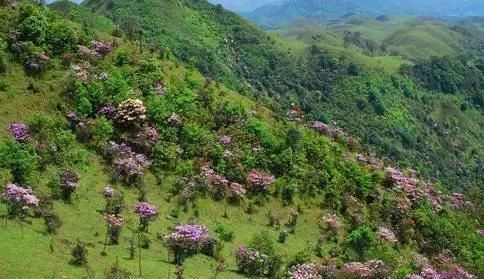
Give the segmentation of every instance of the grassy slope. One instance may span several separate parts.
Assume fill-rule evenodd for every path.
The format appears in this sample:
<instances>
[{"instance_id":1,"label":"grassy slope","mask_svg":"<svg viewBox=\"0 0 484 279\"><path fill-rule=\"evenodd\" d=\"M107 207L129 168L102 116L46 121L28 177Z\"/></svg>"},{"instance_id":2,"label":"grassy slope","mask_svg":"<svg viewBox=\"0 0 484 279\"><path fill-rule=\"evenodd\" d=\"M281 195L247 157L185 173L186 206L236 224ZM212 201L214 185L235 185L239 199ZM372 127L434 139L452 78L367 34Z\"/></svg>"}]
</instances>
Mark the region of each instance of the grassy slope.
<instances>
[{"instance_id":1,"label":"grassy slope","mask_svg":"<svg viewBox=\"0 0 484 279\"><path fill-rule=\"evenodd\" d=\"M108 247L108 256L100 256L104 242L105 223L99 211L104 208L104 199L100 193L107 183L112 183L100 157L94 153L90 153L91 158L89 167L79 170L81 176L80 189L72 205L59 201L55 202L54 209L61 217L63 224L57 235L52 237L44 232L44 225L42 219L33 219L31 224L9 221L0 228L0 242L4 244L0 250L0 278L103 278L103 272L118 259L123 267L137 274L137 260L127 259L127 243L132 234L126 227L121 234L121 245ZM278 212L282 216L289 216L289 210L276 201L267 204L252 215L246 214L243 209L245 205L229 206L229 220L222 217L223 203L215 203L210 199L199 201L199 216L197 220L204 224L213 232L219 221L237 233L234 241L226 244L223 252L230 267L218 278L245 278L235 273L233 252L239 244L248 242L255 233L265 230L269 231L275 240L278 235L278 230L270 229L266 226L267 220L266 214L271 210ZM56 114L54 109L56 103L62 100L60 94L63 71L48 72L41 80L35 80L36 85L40 84L49 93L34 95L26 90L28 78L20 67L14 66L5 78L12 83L7 93L1 93L0 112L7 117L1 117L1 128L5 127L12 121L25 120L40 111L52 115ZM183 214L176 220L168 214L177 206L176 200L170 202L168 190L176 178L167 173L162 185L157 184L153 175L149 174L145 180L149 200L159 207L161 214L156 222L150 226L151 236L155 240L157 233L166 233L175 221L188 221L193 216L193 209ZM299 221L297 235L290 235L285 245L278 245L278 249L288 255L303 249L320 234L319 228L313 224L323 213L318 210L309 210ZM173 274L174 266L168 262L167 250L160 241L154 241L150 249L142 251L144 278L167 278L169 274ZM187 260L185 267L186 278L211 278L214 272L215 263L212 259L202 256L197 256ZM89 267L85 269L69 265L70 251L77 238L89 244ZM251 110L256 110L260 116L269 121L275 121L270 111L254 102L223 87L219 90L226 92L219 98L222 103L224 99L239 102ZM137 189L114 185L124 193L127 207L124 216L129 227L135 227L138 220L132 210L138 196ZM37 190L46 193L51 192L47 185L52 176L57 174L57 169L51 166L38 177ZM167 79L183 80L187 70L170 62L166 62ZM6 140L10 135L2 131L0 141ZM0 216L5 216L5 208L0 206ZM193 71L198 80L202 80L202 76ZM135 46L126 45L119 48L130 48ZM11 107L15 106L16 110L6 109ZM313 137L312 133L307 136Z\"/></svg>"}]
</instances>

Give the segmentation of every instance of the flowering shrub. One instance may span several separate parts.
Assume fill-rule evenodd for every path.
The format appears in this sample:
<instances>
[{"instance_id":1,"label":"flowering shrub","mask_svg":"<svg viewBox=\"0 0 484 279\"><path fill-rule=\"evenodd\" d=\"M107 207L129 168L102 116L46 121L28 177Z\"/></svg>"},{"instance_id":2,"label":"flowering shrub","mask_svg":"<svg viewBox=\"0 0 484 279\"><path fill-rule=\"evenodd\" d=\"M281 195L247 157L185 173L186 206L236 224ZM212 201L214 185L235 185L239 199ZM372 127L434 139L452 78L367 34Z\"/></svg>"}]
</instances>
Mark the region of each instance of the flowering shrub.
<instances>
[{"instance_id":1,"label":"flowering shrub","mask_svg":"<svg viewBox=\"0 0 484 279\"><path fill-rule=\"evenodd\" d=\"M219 140L220 144L225 145L223 146L227 146L231 144L232 142L232 137L228 135L221 135L220 137L219 135Z\"/></svg>"},{"instance_id":2,"label":"flowering shrub","mask_svg":"<svg viewBox=\"0 0 484 279\"><path fill-rule=\"evenodd\" d=\"M398 242L398 240L395 235L393 231L387 228L383 227L379 227L376 233L377 237L379 237L381 241L390 243L394 243Z\"/></svg>"},{"instance_id":3,"label":"flowering shrub","mask_svg":"<svg viewBox=\"0 0 484 279\"><path fill-rule=\"evenodd\" d=\"M98 110L98 113L104 116L109 119L111 119L115 117L117 113L117 109L115 106L111 105L106 105L102 107Z\"/></svg>"},{"instance_id":4,"label":"flowering shrub","mask_svg":"<svg viewBox=\"0 0 484 279\"><path fill-rule=\"evenodd\" d=\"M142 101L137 99L127 99L119 104L117 108L117 112L115 118L119 123L133 125L139 125L146 120L146 109L144 106Z\"/></svg>"},{"instance_id":5,"label":"flowering shrub","mask_svg":"<svg viewBox=\"0 0 484 279\"><path fill-rule=\"evenodd\" d=\"M425 265L421 270L419 274L414 274L406 278L409 279L477 279L477 277L471 274L466 271L461 267L456 265L452 265L451 268L446 271L440 271L436 269L430 265Z\"/></svg>"},{"instance_id":6,"label":"flowering shrub","mask_svg":"<svg viewBox=\"0 0 484 279\"><path fill-rule=\"evenodd\" d=\"M94 55L100 58L103 58L113 50L113 43L111 42L97 41L95 40L91 42L91 49Z\"/></svg>"},{"instance_id":7,"label":"flowering shrub","mask_svg":"<svg viewBox=\"0 0 484 279\"><path fill-rule=\"evenodd\" d=\"M188 224L176 226L172 232L166 237L166 241L169 248L173 251L175 258L175 263L180 264L184 261L185 257L201 252L203 252L210 255L213 254L213 250L215 242L216 242L214 238L208 234L208 230L205 226L194 223L190 223Z\"/></svg>"},{"instance_id":8,"label":"flowering shrub","mask_svg":"<svg viewBox=\"0 0 484 279\"><path fill-rule=\"evenodd\" d=\"M140 219L140 225L139 223L140 231L146 231L148 227L149 221L151 221L158 213L156 207L148 203L144 202L139 202L135 207L134 212L139 215Z\"/></svg>"},{"instance_id":9,"label":"flowering shrub","mask_svg":"<svg viewBox=\"0 0 484 279\"><path fill-rule=\"evenodd\" d=\"M182 120L180 116L174 112L173 112L169 118L167 120L167 124L170 126L174 127L178 127L182 125Z\"/></svg>"},{"instance_id":10,"label":"flowering shrub","mask_svg":"<svg viewBox=\"0 0 484 279\"><path fill-rule=\"evenodd\" d=\"M80 176L76 173L71 170L67 169L62 169L59 173L60 184L59 184L62 195L65 200L70 200L73 193L79 188L79 184Z\"/></svg>"},{"instance_id":11,"label":"flowering shrub","mask_svg":"<svg viewBox=\"0 0 484 279\"><path fill-rule=\"evenodd\" d=\"M106 198L110 198L114 196L116 192L117 191L109 186L106 186L103 190L103 196Z\"/></svg>"},{"instance_id":12,"label":"flowering shrub","mask_svg":"<svg viewBox=\"0 0 484 279\"><path fill-rule=\"evenodd\" d=\"M273 175L267 174L257 170L253 170L248 174L247 179L250 184L254 186L255 191L262 191L266 190L272 185L275 183L275 178Z\"/></svg>"},{"instance_id":13,"label":"flowering shrub","mask_svg":"<svg viewBox=\"0 0 484 279\"><path fill-rule=\"evenodd\" d=\"M37 207L39 204L39 200L36 196L32 194L32 188L24 188L19 186L15 184L8 184L5 189L3 195L3 199L7 202L8 210L10 215L16 215L24 212L28 209L33 207Z\"/></svg>"},{"instance_id":14,"label":"flowering shrub","mask_svg":"<svg viewBox=\"0 0 484 279\"><path fill-rule=\"evenodd\" d=\"M314 263L307 263L303 264L300 264L293 266L289 272L289 278L292 279L323 279L321 266L318 265Z\"/></svg>"},{"instance_id":15,"label":"flowering shrub","mask_svg":"<svg viewBox=\"0 0 484 279\"><path fill-rule=\"evenodd\" d=\"M118 244L119 242L119 237L122 227L123 229L124 223L124 219L120 216L116 214L106 214L104 217L106 221L107 225L107 232L109 236L110 242L112 244Z\"/></svg>"},{"instance_id":16,"label":"flowering shrub","mask_svg":"<svg viewBox=\"0 0 484 279\"><path fill-rule=\"evenodd\" d=\"M323 215L323 220L329 232L335 235L342 226L342 225L337 216L335 215L337 214L329 214L329 213L324 216Z\"/></svg>"},{"instance_id":17,"label":"flowering shrub","mask_svg":"<svg viewBox=\"0 0 484 279\"><path fill-rule=\"evenodd\" d=\"M231 182L225 177L219 174L212 169L208 166L203 166L201 169L201 173L202 177L206 178L214 187L215 196L219 198L224 197L228 193L232 199L236 200L244 197L247 191L244 186L238 183Z\"/></svg>"},{"instance_id":18,"label":"flowering shrub","mask_svg":"<svg viewBox=\"0 0 484 279\"><path fill-rule=\"evenodd\" d=\"M457 209L457 210L460 209L470 208L473 206L471 202L465 200L465 196L459 193L452 193L451 198L450 196L450 201L452 208Z\"/></svg>"},{"instance_id":19,"label":"flowering shrub","mask_svg":"<svg viewBox=\"0 0 484 279\"><path fill-rule=\"evenodd\" d=\"M9 130L14 139L20 142L26 142L29 138L30 137L29 133L29 129L26 124L22 123L13 123L9 125Z\"/></svg>"},{"instance_id":20,"label":"flowering shrub","mask_svg":"<svg viewBox=\"0 0 484 279\"><path fill-rule=\"evenodd\" d=\"M77 46L78 50L78 54L82 56L90 56L98 58L103 58L113 50L113 44L112 42L110 43L102 41L95 41L95 40L91 42L91 46L90 48L80 45Z\"/></svg>"},{"instance_id":21,"label":"flowering shrub","mask_svg":"<svg viewBox=\"0 0 484 279\"><path fill-rule=\"evenodd\" d=\"M236 249L235 253L236 261L239 271L244 274L251 276L262 276L266 275L269 271L271 265L269 256L251 248L247 248L242 245Z\"/></svg>"},{"instance_id":22,"label":"flowering shrub","mask_svg":"<svg viewBox=\"0 0 484 279\"><path fill-rule=\"evenodd\" d=\"M167 88L165 87L163 82L161 81L157 81L159 82L156 82L153 88L156 93L160 96L164 96L166 94Z\"/></svg>"},{"instance_id":23,"label":"flowering shrub","mask_svg":"<svg viewBox=\"0 0 484 279\"><path fill-rule=\"evenodd\" d=\"M143 175L143 168L147 167L152 163L142 154L138 154L133 151L129 146L123 143L121 145L111 141L109 142L108 151L109 155L113 158L113 162L116 170L120 176L124 177L127 182L129 182L131 178Z\"/></svg>"},{"instance_id":24,"label":"flowering shrub","mask_svg":"<svg viewBox=\"0 0 484 279\"><path fill-rule=\"evenodd\" d=\"M351 262L344 265L340 271L339 274L343 276L342 278L349 279L384 279L388 271L385 265L382 261L376 260L372 260L364 263L358 262Z\"/></svg>"}]
</instances>

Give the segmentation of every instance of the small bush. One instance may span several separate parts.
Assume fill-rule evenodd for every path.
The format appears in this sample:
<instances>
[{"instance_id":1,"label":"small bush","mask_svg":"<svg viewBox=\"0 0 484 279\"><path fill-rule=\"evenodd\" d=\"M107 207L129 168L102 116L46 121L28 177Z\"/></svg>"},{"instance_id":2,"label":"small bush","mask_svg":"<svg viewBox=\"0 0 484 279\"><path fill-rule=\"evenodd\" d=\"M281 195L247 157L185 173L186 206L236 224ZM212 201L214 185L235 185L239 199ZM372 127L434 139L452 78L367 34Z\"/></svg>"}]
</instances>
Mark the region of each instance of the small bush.
<instances>
[{"instance_id":1,"label":"small bush","mask_svg":"<svg viewBox=\"0 0 484 279\"><path fill-rule=\"evenodd\" d=\"M70 264L81 266L83 266L87 265L88 261L88 249L85 243L84 243L79 240L78 239L76 246L72 249L71 253L71 257Z\"/></svg>"},{"instance_id":2,"label":"small bush","mask_svg":"<svg viewBox=\"0 0 484 279\"><path fill-rule=\"evenodd\" d=\"M232 241L234 236L234 232L222 224L218 224L217 227L215 231L219 236L220 239L227 242Z\"/></svg>"}]
</instances>

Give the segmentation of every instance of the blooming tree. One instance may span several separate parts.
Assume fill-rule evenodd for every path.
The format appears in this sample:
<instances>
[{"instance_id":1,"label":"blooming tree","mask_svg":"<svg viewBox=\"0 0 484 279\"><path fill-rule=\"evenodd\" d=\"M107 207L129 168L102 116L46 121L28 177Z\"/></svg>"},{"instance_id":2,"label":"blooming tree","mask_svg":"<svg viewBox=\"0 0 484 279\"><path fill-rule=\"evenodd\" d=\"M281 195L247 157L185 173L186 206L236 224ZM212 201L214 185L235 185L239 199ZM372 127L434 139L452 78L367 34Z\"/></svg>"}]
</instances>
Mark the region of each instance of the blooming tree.
<instances>
[{"instance_id":1,"label":"blooming tree","mask_svg":"<svg viewBox=\"0 0 484 279\"><path fill-rule=\"evenodd\" d=\"M275 178L273 175L262 172L258 170L253 170L248 174L247 179L250 184L254 186L254 190L257 191L264 191L266 190L275 183Z\"/></svg>"},{"instance_id":2,"label":"blooming tree","mask_svg":"<svg viewBox=\"0 0 484 279\"><path fill-rule=\"evenodd\" d=\"M139 154L134 152L129 146L123 143L119 144L112 141L110 141L108 145L108 152L112 158L114 166L116 170L120 176L124 177L127 182L131 182L131 179L143 175L143 168L148 167L151 163L143 154Z\"/></svg>"},{"instance_id":3,"label":"blooming tree","mask_svg":"<svg viewBox=\"0 0 484 279\"><path fill-rule=\"evenodd\" d=\"M134 212L139 215L140 221L139 227L140 231L147 231L149 223L152 220L156 217L158 213L156 207L148 203L144 202L139 202L135 207Z\"/></svg>"},{"instance_id":4,"label":"blooming tree","mask_svg":"<svg viewBox=\"0 0 484 279\"><path fill-rule=\"evenodd\" d=\"M387 228L383 227L379 227L376 233L376 234L380 239L381 241L389 243L397 243L398 241L393 231Z\"/></svg>"},{"instance_id":5,"label":"blooming tree","mask_svg":"<svg viewBox=\"0 0 484 279\"><path fill-rule=\"evenodd\" d=\"M246 247L242 245L236 249L235 253L236 261L239 271L244 274L251 276L262 276L268 273L270 268L270 258L269 256L254 249Z\"/></svg>"},{"instance_id":6,"label":"blooming tree","mask_svg":"<svg viewBox=\"0 0 484 279\"><path fill-rule=\"evenodd\" d=\"M21 216L30 208L37 207L39 203L39 199L34 195L31 188L24 188L15 184L11 183L6 186L3 195L3 199L6 201L8 212L11 216L23 217Z\"/></svg>"},{"instance_id":7,"label":"blooming tree","mask_svg":"<svg viewBox=\"0 0 484 279\"><path fill-rule=\"evenodd\" d=\"M142 101L137 99L127 99L118 105L116 114L115 119L120 123L128 125L139 125L146 120L146 109L144 106Z\"/></svg>"},{"instance_id":8,"label":"blooming tree","mask_svg":"<svg viewBox=\"0 0 484 279\"><path fill-rule=\"evenodd\" d=\"M204 251L209 254L213 253L213 251L205 251L208 249L212 249L216 239L209 235L207 228L203 225L201 225L193 222L188 224L176 226L172 232L166 237L166 241L169 248L173 251L175 258L175 263L180 264L182 263L185 257L194 254Z\"/></svg>"},{"instance_id":9,"label":"blooming tree","mask_svg":"<svg viewBox=\"0 0 484 279\"><path fill-rule=\"evenodd\" d=\"M323 220L328 230L331 234L336 235L338 231L342 226L342 224L339 220L339 218L335 215L337 214L329 214L329 213L324 216L323 215Z\"/></svg>"},{"instance_id":10,"label":"blooming tree","mask_svg":"<svg viewBox=\"0 0 484 279\"><path fill-rule=\"evenodd\" d=\"M72 195L79 187L79 183L80 177L78 174L71 170L67 169L62 169L59 173L60 184L59 184L62 195L65 200L70 200Z\"/></svg>"},{"instance_id":11,"label":"blooming tree","mask_svg":"<svg viewBox=\"0 0 484 279\"><path fill-rule=\"evenodd\" d=\"M322 279L322 276L320 275L319 266L314 263L306 263L304 264L299 264L292 267L289 273L289 278L292 279Z\"/></svg>"},{"instance_id":12,"label":"blooming tree","mask_svg":"<svg viewBox=\"0 0 484 279\"><path fill-rule=\"evenodd\" d=\"M110 243L113 244L118 244L119 242L119 237L122 227L123 229L124 224L124 220L120 215L114 214L105 214L104 216L107 226L107 235L109 235Z\"/></svg>"}]
</instances>

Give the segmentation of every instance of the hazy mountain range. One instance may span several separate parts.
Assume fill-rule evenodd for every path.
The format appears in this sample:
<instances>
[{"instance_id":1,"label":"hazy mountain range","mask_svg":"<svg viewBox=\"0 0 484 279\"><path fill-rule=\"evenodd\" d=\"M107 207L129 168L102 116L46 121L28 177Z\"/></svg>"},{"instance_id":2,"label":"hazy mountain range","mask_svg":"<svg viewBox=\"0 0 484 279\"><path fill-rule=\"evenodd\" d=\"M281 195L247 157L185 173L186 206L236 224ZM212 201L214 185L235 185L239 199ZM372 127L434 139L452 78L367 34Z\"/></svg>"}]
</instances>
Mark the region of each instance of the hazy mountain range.
<instances>
[{"instance_id":1,"label":"hazy mountain range","mask_svg":"<svg viewBox=\"0 0 484 279\"><path fill-rule=\"evenodd\" d=\"M254 22L267 27L272 27L287 23L298 17L303 17L310 18L322 21L328 21L352 13L361 13L370 15L387 14L423 15L438 16L484 16L484 1L480 0L287 0L283 1L276 1L260 7L249 13L244 15Z\"/></svg>"}]
</instances>

